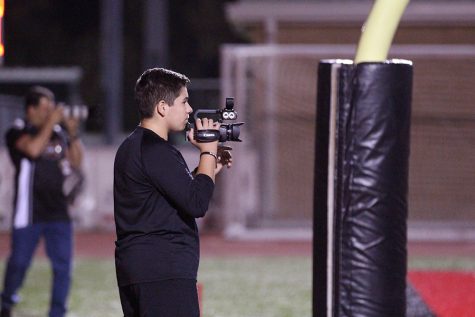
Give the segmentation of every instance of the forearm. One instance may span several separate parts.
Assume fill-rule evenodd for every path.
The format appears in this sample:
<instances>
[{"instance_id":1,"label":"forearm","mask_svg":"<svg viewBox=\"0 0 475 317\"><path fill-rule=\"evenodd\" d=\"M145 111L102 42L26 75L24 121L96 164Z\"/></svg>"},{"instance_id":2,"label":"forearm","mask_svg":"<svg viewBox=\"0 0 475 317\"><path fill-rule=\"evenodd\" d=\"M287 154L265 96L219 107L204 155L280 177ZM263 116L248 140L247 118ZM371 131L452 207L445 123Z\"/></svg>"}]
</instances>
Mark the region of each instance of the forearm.
<instances>
[{"instance_id":1,"label":"forearm","mask_svg":"<svg viewBox=\"0 0 475 317\"><path fill-rule=\"evenodd\" d=\"M210 153L216 154L216 152L208 151L203 151L201 155L200 154L200 159L199 164L197 168L196 174L204 174L208 176L215 182L215 173L217 161L216 162L216 157L211 154L207 154Z\"/></svg>"},{"instance_id":2,"label":"forearm","mask_svg":"<svg viewBox=\"0 0 475 317\"><path fill-rule=\"evenodd\" d=\"M78 168L81 166L83 158L83 148L82 143L79 138L76 138L71 141L70 146L68 152L68 159L73 167Z\"/></svg>"},{"instance_id":3,"label":"forearm","mask_svg":"<svg viewBox=\"0 0 475 317\"><path fill-rule=\"evenodd\" d=\"M23 152L32 158L36 158L40 156L44 150L49 141L52 134L53 128L55 124L52 122L47 122L43 128L39 132L39 133L34 136L26 135L17 141L16 146L19 150Z\"/></svg>"}]
</instances>

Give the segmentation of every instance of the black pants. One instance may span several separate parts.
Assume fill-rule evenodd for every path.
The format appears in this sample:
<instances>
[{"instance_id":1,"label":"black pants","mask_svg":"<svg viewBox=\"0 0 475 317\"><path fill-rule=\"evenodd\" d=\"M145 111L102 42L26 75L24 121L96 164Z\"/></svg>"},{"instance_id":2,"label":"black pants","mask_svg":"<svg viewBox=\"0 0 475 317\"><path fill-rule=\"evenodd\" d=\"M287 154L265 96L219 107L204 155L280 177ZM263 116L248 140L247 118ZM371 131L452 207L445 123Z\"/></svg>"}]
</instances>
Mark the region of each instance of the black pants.
<instances>
[{"instance_id":1,"label":"black pants","mask_svg":"<svg viewBox=\"0 0 475 317\"><path fill-rule=\"evenodd\" d=\"M120 298L123 311L125 317L200 317L196 280L186 279L171 279L161 281L135 284L119 287Z\"/></svg>"}]
</instances>

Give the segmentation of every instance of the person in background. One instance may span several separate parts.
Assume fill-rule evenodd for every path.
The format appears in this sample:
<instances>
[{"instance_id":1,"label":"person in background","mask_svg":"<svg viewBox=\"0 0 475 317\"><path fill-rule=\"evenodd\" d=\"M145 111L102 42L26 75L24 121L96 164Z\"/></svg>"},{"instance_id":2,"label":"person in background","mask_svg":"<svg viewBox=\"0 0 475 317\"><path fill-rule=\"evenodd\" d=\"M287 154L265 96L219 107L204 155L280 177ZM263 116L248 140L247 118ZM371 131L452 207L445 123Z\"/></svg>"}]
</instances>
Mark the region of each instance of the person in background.
<instances>
[{"instance_id":1,"label":"person in background","mask_svg":"<svg viewBox=\"0 0 475 317\"><path fill-rule=\"evenodd\" d=\"M189 141L200 151L199 166L191 173L182 155L168 140L169 133L184 130L192 111L186 86L189 80L186 76L166 69L155 68L145 71L139 78L135 87L135 96L141 123L121 144L116 154L114 166L114 211L117 237L115 254L116 270L122 308L125 317L153 316L168 317L196 317L200 315L196 282L199 259L199 236L195 219L205 215L215 187L215 175L225 166L231 167L230 153L218 151L218 142L200 143L193 139L193 128L188 134ZM203 117L196 122L196 129L219 129L219 123Z\"/></svg>"},{"instance_id":2,"label":"person in background","mask_svg":"<svg viewBox=\"0 0 475 317\"><path fill-rule=\"evenodd\" d=\"M80 167L83 157L83 149L79 136L79 120L71 117L65 118L63 107L55 105L55 95L47 88L37 86L31 88L25 97L25 119L15 119L12 127L6 132L6 142L12 162L16 170L14 204L11 234L11 251L5 271L3 290L1 294L1 317L10 317L14 305L19 299L18 292L24 280L25 275L31 263L34 252L41 238L44 238L46 253L51 262L53 274L49 317L64 317L67 309L67 301L71 280L73 244L73 229L68 210L68 194L64 190L64 181L71 171Z\"/></svg>"}]
</instances>

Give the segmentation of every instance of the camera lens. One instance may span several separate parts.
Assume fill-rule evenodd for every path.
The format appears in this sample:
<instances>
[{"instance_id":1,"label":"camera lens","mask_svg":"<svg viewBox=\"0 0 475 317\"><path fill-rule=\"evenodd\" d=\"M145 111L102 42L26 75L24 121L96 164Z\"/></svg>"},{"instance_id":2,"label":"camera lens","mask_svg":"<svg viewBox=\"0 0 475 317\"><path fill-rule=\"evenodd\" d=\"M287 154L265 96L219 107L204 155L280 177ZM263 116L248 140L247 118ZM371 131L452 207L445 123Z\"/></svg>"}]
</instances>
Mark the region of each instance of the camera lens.
<instances>
[{"instance_id":1,"label":"camera lens","mask_svg":"<svg viewBox=\"0 0 475 317\"><path fill-rule=\"evenodd\" d=\"M230 132L231 140L234 141L235 141L239 139L240 131L240 125L232 125L230 128Z\"/></svg>"},{"instance_id":2,"label":"camera lens","mask_svg":"<svg viewBox=\"0 0 475 317\"><path fill-rule=\"evenodd\" d=\"M244 123L236 123L234 124L222 124L219 129L220 135L219 141L222 142L231 141L235 141L240 142L239 138L240 132L240 126Z\"/></svg>"}]
</instances>

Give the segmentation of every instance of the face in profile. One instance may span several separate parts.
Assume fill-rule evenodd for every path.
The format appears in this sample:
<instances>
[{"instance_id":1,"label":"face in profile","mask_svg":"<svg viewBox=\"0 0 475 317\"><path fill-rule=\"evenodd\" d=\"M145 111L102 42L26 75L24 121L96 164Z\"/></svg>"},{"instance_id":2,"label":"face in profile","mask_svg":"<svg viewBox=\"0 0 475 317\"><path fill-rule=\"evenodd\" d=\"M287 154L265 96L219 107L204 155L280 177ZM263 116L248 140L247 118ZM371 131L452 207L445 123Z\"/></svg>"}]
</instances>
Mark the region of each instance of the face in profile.
<instances>
[{"instance_id":1,"label":"face in profile","mask_svg":"<svg viewBox=\"0 0 475 317\"><path fill-rule=\"evenodd\" d=\"M192 112L192 108L188 102L189 98L188 92L186 87L182 87L178 96L168 110L168 121L170 130L175 132L184 130L189 118L190 113Z\"/></svg>"}]
</instances>

